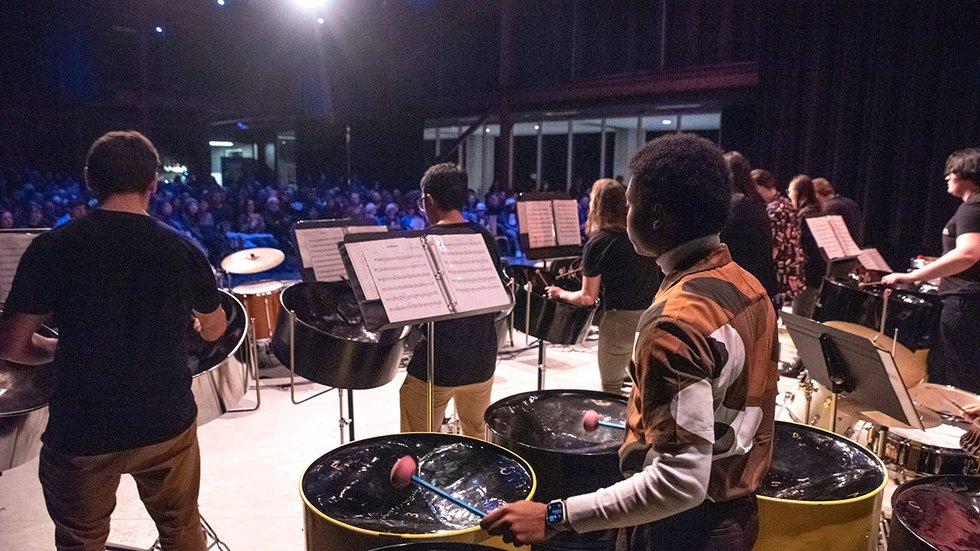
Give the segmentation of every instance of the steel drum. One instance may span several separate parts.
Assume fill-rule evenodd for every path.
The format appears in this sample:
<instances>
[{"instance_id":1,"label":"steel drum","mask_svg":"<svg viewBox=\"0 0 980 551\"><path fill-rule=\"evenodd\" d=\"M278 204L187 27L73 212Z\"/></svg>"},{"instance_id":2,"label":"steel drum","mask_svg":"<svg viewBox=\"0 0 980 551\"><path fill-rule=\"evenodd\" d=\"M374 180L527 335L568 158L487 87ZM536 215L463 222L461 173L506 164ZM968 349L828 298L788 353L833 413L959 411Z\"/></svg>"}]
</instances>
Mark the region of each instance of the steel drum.
<instances>
[{"instance_id":1,"label":"steel drum","mask_svg":"<svg viewBox=\"0 0 980 551\"><path fill-rule=\"evenodd\" d=\"M535 489L535 477L528 463L510 451L477 439L438 433L407 433L360 440L334 449L313 462L301 478L300 491L303 502L307 550L359 551L400 543L442 541L482 544L506 548L499 537L492 537L478 527L481 517L413 483L403 490L396 490L390 485L389 473L396 460L405 455L413 456L418 463L417 476L486 512L509 502L531 499Z\"/></svg>"},{"instance_id":2,"label":"steel drum","mask_svg":"<svg viewBox=\"0 0 980 551\"><path fill-rule=\"evenodd\" d=\"M494 548L481 545L453 542L427 542L423 543L414 543L402 544L380 547L373 551L493 551Z\"/></svg>"},{"instance_id":3,"label":"steel drum","mask_svg":"<svg viewBox=\"0 0 980 551\"><path fill-rule=\"evenodd\" d=\"M814 314L814 319L821 322L834 320L854 323L877 330L880 326L884 302L881 287L870 287L860 288L854 283L824 279L817 307ZM892 336L898 329L898 341L912 350L929 348L933 331L938 322L938 310L931 302L907 292L894 291L889 298L885 335Z\"/></svg>"},{"instance_id":4,"label":"steel drum","mask_svg":"<svg viewBox=\"0 0 980 551\"><path fill-rule=\"evenodd\" d=\"M514 313L515 327L534 337L556 344L577 344L582 342L587 335L596 311L596 305L582 305L560 300L548 299L545 293L545 287L555 285L567 290L576 290L580 288L581 282L572 278L557 279L550 273L530 266L514 265L507 267L506 272L514 279L515 300Z\"/></svg>"},{"instance_id":5,"label":"steel drum","mask_svg":"<svg viewBox=\"0 0 980 551\"><path fill-rule=\"evenodd\" d=\"M365 328L360 308L349 285L344 282L303 282L291 286L282 291L280 310L272 342L273 353L285 367L290 367L290 311L296 311L294 342L295 372L309 380L328 386L347 389L366 389L380 387L393 379L403 352L409 327L372 332Z\"/></svg>"},{"instance_id":6,"label":"steel drum","mask_svg":"<svg viewBox=\"0 0 980 551\"><path fill-rule=\"evenodd\" d=\"M885 467L879 459L866 449L841 436L816 428L777 420L775 424L775 443L771 468L757 490L760 529L754 551L780 551L826 549L840 551L873 550L876 543L882 495L888 480Z\"/></svg>"},{"instance_id":7,"label":"steel drum","mask_svg":"<svg viewBox=\"0 0 980 551\"><path fill-rule=\"evenodd\" d=\"M624 439L624 430L600 426L593 432L584 431L582 419L585 411L595 410L603 420L625 423L627 398L620 395L584 390L546 390L515 395L496 402L487 409L485 416L490 441L513 451L528 461L538 476L537 500L543 502L591 492L623 480L619 467L618 450ZM615 549L616 530L585 534L561 533L544 543L535 545L534 549Z\"/></svg>"},{"instance_id":8,"label":"steel drum","mask_svg":"<svg viewBox=\"0 0 980 551\"><path fill-rule=\"evenodd\" d=\"M53 368L51 364L36 366L27 366L4 361L0 361L0 472L14 468L37 457L41 447L41 436L46 426L48 418L48 402L53 389ZM46 327L42 327L39 333L49 337L56 337L55 333Z\"/></svg>"},{"instance_id":9,"label":"steel drum","mask_svg":"<svg viewBox=\"0 0 980 551\"><path fill-rule=\"evenodd\" d=\"M198 408L197 424L202 425L229 411L241 400L247 391L250 384L247 339L249 322L243 305L231 294L224 291L219 291L222 306L226 314L228 324L224 333L218 340L211 342L204 341L196 331L190 330L188 350L188 367L193 375L191 388Z\"/></svg>"},{"instance_id":10,"label":"steel drum","mask_svg":"<svg viewBox=\"0 0 980 551\"><path fill-rule=\"evenodd\" d=\"M980 477L955 475L925 477L907 482L898 487L891 499L892 511L888 540L888 551L963 551L980 549Z\"/></svg>"}]
</instances>

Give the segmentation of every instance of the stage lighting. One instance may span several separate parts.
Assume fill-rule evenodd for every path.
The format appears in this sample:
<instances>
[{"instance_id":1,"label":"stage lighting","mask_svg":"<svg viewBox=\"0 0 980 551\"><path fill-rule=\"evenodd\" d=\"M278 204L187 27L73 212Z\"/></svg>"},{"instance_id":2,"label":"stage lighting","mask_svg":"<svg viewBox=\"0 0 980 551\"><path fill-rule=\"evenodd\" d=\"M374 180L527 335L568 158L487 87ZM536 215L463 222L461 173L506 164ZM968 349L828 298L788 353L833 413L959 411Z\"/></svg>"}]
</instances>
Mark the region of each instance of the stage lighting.
<instances>
[{"instance_id":1,"label":"stage lighting","mask_svg":"<svg viewBox=\"0 0 980 551\"><path fill-rule=\"evenodd\" d=\"M161 35L164 31L164 29L160 26L156 26L154 30L155 30L156 33L161 33Z\"/></svg>"},{"instance_id":2,"label":"stage lighting","mask_svg":"<svg viewBox=\"0 0 980 551\"><path fill-rule=\"evenodd\" d=\"M672 124L672 120L670 119L662 119L661 122L662 125L668 126Z\"/></svg>"},{"instance_id":3,"label":"stage lighting","mask_svg":"<svg viewBox=\"0 0 980 551\"><path fill-rule=\"evenodd\" d=\"M318 17L316 20L317 23L321 25L322 25L325 23L325 19L322 17Z\"/></svg>"},{"instance_id":4,"label":"stage lighting","mask_svg":"<svg viewBox=\"0 0 980 551\"><path fill-rule=\"evenodd\" d=\"M226 0L216 0L217 5L220 6L224 6L226 2L224 1Z\"/></svg>"},{"instance_id":5,"label":"stage lighting","mask_svg":"<svg viewBox=\"0 0 980 551\"><path fill-rule=\"evenodd\" d=\"M209 141L209 146L216 147L231 147L235 144L234 143L230 141Z\"/></svg>"},{"instance_id":6,"label":"stage lighting","mask_svg":"<svg viewBox=\"0 0 980 551\"><path fill-rule=\"evenodd\" d=\"M310 11L315 11L323 8L325 4L325 0L294 0L294 2L299 8Z\"/></svg>"}]
</instances>

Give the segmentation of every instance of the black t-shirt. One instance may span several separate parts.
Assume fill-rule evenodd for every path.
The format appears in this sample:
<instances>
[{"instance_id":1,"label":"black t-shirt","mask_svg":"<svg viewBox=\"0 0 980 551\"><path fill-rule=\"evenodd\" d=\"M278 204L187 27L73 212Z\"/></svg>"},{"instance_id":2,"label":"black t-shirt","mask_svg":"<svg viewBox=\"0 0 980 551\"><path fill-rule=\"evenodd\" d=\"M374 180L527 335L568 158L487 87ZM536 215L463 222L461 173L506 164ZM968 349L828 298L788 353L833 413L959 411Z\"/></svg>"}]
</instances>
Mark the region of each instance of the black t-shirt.
<instances>
[{"instance_id":1,"label":"black t-shirt","mask_svg":"<svg viewBox=\"0 0 980 551\"><path fill-rule=\"evenodd\" d=\"M968 233L980 233L980 193L975 193L966 201L962 203L944 228L942 236L943 251L944 255L956 247L956 237ZM980 261L959 274L941 278L939 290L940 294L980 294Z\"/></svg>"},{"instance_id":2,"label":"black t-shirt","mask_svg":"<svg viewBox=\"0 0 980 551\"><path fill-rule=\"evenodd\" d=\"M632 310L644 310L649 308L661 282L661 272L654 258L639 255L625 233L616 233L600 230L590 237L583 249L583 275L590 277L601 276L600 283L601 303L604 309Z\"/></svg>"},{"instance_id":3,"label":"black t-shirt","mask_svg":"<svg viewBox=\"0 0 980 551\"><path fill-rule=\"evenodd\" d=\"M49 404L49 421L42 440L56 450L75 455L95 455L158 443L177 436L191 425L197 414L191 383L186 341L193 309L203 313L213 312L220 304L212 270L201 252L188 240L150 216L98 209L90 214L37 237L22 257L6 305L7 311L31 314L51 314L60 335L54 363L55 385Z\"/></svg>"},{"instance_id":4,"label":"black t-shirt","mask_svg":"<svg viewBox=\"0 0 980 551\"><path fill-rule=\"evenodd\" d=\"M733 261L754 276L762 285L768 296L773 297L777 292L776 274L772 250L772 231L771 222L766 211L765 204L761 199L754 199L738 193L732 200L730 217L719 238L728 246Z\"/></svg>"},{"instance_id":5,"label":"black t-shirt","mask_svg":"<svg viewBox=\"0 0 980 551\"><path fill-rule=\"evenodd\" d=\"M434 384L438 386L453 387L485 382L493 376L496 363L497 345L497 337L494 322L496 315L489 313L443 321L435 322L435 377ZM482 226L473 222L440 225L439 228L469 228L482 235L492 258L498 274L500 274L500 255L494 237ZM424 338L416 347L407 369L409 375L427 382L427 360L428 346Z\"/></svg>"}]
</instances>

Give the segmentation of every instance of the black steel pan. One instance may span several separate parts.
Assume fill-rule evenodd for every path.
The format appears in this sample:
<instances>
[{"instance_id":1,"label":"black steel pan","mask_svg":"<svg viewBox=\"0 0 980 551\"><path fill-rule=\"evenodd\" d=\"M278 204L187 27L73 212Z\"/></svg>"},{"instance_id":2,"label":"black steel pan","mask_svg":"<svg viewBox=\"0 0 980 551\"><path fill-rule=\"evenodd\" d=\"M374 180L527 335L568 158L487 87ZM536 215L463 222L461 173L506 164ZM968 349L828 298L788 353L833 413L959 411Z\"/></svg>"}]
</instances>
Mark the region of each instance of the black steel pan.
<instances>
[{"instance_id":1,"label":"black steel pan","mask_svg":"<svg viewBox=\"0 0 980 551\"><path fill-rule=\"evenodd\" d=\"M515 265L506 267L507 274L514 279L515 300L514 313L515 327L535 337L554 344L579 344L586 338L596 310L596 305L582 305L560 300L548 299L545 293L545 287L555 285L567 290L578 290L581 286L581 282L573 278L565 278L557 279L550 273L530 266Z\"/></svg>"},{"instance_id":2,"label":"black steel pan","mask_svg":"<svg viewBox=\"0 0 980 551\"><path fill-rule=\"evenodd\" d=\"M51 364L36 366L27 366L4 361L0 361L0 472L11 469L29 461L38 455L41 447L41 436L46 426L48 418L48 402L53 389L53 369ZM37 333L49 337L56 337L55 331L43 326Z\"/></svg>"},{"instance_id":3,"label":"black steel pan","mask_svg":"<svg viewBox=\"0 0 980 551\"><path fill-rule=\"evenodd\" d=\"M285 367L290 367L290 312L295 311L296 317L294 341L295 367L296 373L312 381L328 386L346 389L367 389L381 386L391 381L395 375L410 328L387 329L375 332L367 330L364 325L360 309L350 286L344 282L302 282L288 287L280 294L281 305L272 342L273 353Z\"/></svg>"},{"instance_id":4,"label":"black steel pan","mask_svg":"<svg viewBox=\"0 0 980 551\"><path fill-rule=\"evenodd\" d=\"M888 551L959 551L980 549L980 476L942 475L916 479L902 484L892 496L892 514L888 539Z\"/></svg>"},{"instance_id":5,"label":"black steel pan","mask_svg":"<svg viewBox=\"0 0 980 551\"><path fill-rule=\"evenodd\" d=\"M815 321L844 321L879 330L883 311L884 299L881 287L867 287L861 288L850 282L841 282L826 278L824 280L814 317ZM894 290L889 299L885 329L886 336L891 337L898 329L898 342L913 350L929 348L932 335L937 325L939 310L933 303L911 293Z\"/></svg>"},{"instance_id":6,"label":"black steel pan","mask_svg":"<svg viewBox=\"0 0 980 551\"><path fill-rule=\"evenodd\" d=\"M349 551L367 550L390 544L438 540L468 543L486 543L490 536L478 528L481 517L413 483L400 491L390 485L390 469L401 456L409 455L416 459L418 476L484 512L508 503L532 498L535 487L534 473L528 463L510 451L478 439L438 433L408 433L364 439L334 449L313 462L303 475L300 486L304 509L307 549Z\"/></svg>"}]
</instances>

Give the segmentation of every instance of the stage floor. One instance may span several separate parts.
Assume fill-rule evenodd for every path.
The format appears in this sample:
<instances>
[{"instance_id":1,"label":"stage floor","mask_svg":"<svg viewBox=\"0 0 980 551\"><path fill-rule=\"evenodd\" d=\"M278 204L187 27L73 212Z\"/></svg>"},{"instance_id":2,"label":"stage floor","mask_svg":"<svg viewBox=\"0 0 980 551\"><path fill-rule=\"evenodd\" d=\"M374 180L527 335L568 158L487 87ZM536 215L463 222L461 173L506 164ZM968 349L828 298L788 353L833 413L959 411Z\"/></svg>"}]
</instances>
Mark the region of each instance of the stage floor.
<instances>
[{"instance_id":1,"label":"stage floor","mask_svg":"<svg viewBox=\"0 0 980 551\"><path fill-rule=\"evenodd\" d=\"M297 406L291 403L288 382L280 368L262 370L273 378L262 379L261 408L254 412L228 414L199 428L202 459L201 513L232 551L304 550L303 507L297 487L305 469L317 458L340 444L338 397L334 391ZM37 474L37 459L0 475L0 549L15 551L47 551L53 548L54 527L47 514ZM548 346L545 389L600 389L594 339L577 346ZM401 369L393 381L380 388L355 392L356 437L362 438L394 433L399 429L398 390L406 373ZM156 537L156 529L140 502L132 478L124 477L118 493L118 504L112 517L110 542L149 549ZM515 331L515 346L501 349L493 389L493 400L537 389L537 347L526 349L525 334ZM784 330L780 333L782 359L791 358L796 353ZM297 388L297 399L312 395L324 388L309 383ZM793 387L796 381L784 378L780 382L780 391ZM249 393L238 407L254 405L254 393Z\"/></svg>"}]
</instances>

